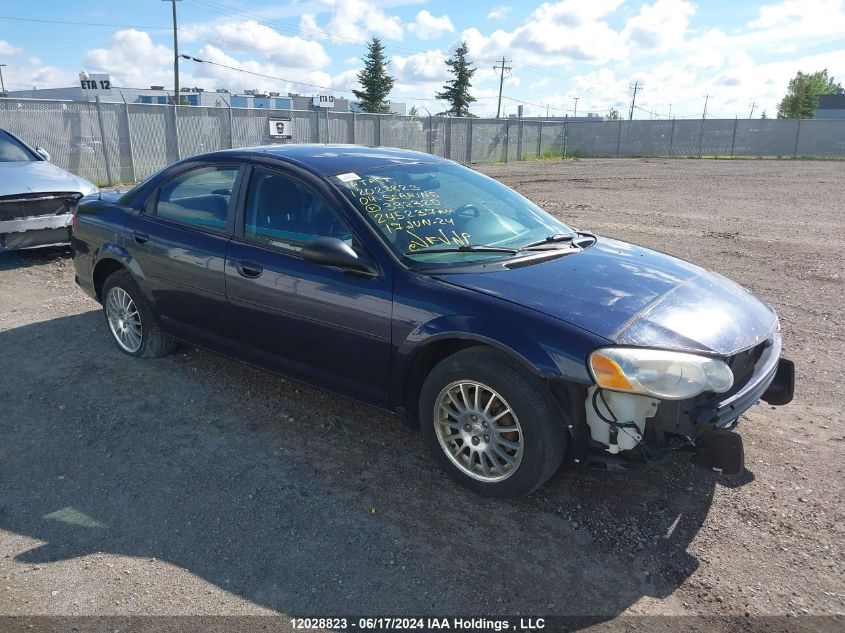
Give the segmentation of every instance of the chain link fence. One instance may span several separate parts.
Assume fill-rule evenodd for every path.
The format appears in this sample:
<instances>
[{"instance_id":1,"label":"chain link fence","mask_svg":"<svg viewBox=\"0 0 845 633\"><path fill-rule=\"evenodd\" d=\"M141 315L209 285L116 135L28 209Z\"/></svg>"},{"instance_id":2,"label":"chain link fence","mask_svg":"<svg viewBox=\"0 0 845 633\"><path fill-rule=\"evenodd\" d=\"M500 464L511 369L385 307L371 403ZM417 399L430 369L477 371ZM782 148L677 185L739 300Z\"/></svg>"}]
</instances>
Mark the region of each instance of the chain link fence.
<instances>
[{"instance_id":1,"label":"chain link fence","mask_svg":"<svg viewBox=\"0 0 845 633\"><path fill-rule=\"evenodd\" d=\"M115 103L57 101L0 98L0 127L49 152L55 164L101 185L137 181L182 158L216 150L272 144L297 143L352 143L372 147L397 147L431 153L463 163L519 161L555 157L784 157L845 158L845 120L775 120L771 119L587 121L431 117L417 117L321 111L303 111ZM289 139L270 136L270 119L290 119Z\"/></svg>"}]
</instances>

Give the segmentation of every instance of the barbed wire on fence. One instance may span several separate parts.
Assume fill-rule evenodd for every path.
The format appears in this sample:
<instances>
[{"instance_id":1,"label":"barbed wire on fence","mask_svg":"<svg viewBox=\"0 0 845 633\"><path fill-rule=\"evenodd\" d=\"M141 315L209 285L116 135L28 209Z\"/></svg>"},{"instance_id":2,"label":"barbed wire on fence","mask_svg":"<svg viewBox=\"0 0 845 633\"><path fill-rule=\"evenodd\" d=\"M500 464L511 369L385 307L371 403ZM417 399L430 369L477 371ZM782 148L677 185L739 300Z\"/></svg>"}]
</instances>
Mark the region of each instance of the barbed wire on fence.
<instances>
[{"instance_id":1,"label":"barbed wire on fence","mask_svg":"<svg viewBox=\"0 0 845 633\"><path fill-rule=\"evenodd\" d=\"M100 184L137 181L180 159L209 151L279 143L338 143L397 147L430 153L467 164L558 157L845 157L845 120L709 119L572 120L557 118L464 118L387 115L324 111L309 111L124 103L84 102L0 98L0 126L32 145L44 147L57 165ZM270 120L288 121L286 139L271 135Z\"/></svg>"}]
</instances>

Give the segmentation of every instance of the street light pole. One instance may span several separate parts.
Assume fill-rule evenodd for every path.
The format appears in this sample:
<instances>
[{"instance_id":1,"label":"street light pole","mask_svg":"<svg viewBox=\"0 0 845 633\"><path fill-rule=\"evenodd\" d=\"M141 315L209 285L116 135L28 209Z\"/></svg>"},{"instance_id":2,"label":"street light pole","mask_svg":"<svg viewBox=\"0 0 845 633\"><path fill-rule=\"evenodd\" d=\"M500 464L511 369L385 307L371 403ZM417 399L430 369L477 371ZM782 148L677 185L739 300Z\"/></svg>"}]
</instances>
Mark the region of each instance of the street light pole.
<instances>
[{"instance_id":1,"label":"street light pole","mask_svg":"<svg viewBox=\"0 0 845 633\"><path fill-rule=\"evenodd\" d=\"M177 105L181 102L180 94L179 75L179 52L178 45L177 22L176 0L162 0L166 2L171 2L172 6L173 33L174 49L174 104Z\"/></svg>"}]
</instances>

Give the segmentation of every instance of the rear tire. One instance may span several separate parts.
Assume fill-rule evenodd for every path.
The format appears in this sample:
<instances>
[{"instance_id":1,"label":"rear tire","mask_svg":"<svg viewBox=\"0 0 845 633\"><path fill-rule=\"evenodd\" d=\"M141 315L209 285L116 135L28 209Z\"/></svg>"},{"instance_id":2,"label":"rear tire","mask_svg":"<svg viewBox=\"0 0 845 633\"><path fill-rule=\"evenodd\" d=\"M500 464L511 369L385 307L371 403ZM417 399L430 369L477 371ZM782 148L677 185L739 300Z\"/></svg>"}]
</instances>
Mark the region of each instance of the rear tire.
<instances>
[{"instance_id":1,"label":"rear tire","mask_svg":"<svg viewBox=\"0 0 845 633\"><path fill-rule=\"evenodd\" d=\"M108 276L104 282L101 296L106 323L110 333L117 346L122 352L138 358L159 358L173 353L178 346L177 342L161 330L153 315L149 305L130 273L126 270L119 270Z\"/></svg>"},{"instance_id":2,"label":"rear tire","mask_svg":"<svg viewBox=\"0 0 845 633\"><path fill-rule=\"evenodd\" d=\"M455 480L480 494L496 497L516 497L530 494L548 480L560 466L566 450L566 435L557 409L548 393L534 376L501 353L486 347L474 347L456 353L440 362L426 377L420 392L419 413L422 434L429 450L440 466Z\"/></svg>"}]
</instances>

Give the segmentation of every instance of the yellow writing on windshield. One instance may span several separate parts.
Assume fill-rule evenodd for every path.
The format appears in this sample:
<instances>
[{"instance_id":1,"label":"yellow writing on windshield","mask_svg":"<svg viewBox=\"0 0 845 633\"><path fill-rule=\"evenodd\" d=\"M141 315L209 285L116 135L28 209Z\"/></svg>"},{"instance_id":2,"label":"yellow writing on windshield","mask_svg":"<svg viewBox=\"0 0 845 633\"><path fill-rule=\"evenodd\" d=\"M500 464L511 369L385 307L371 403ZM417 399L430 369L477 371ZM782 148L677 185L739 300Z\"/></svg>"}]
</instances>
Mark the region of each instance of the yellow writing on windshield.
<instances>
[{"instance_id":1,"label":"yellow writing on windshield","mask_svg":"<svg viewBox=\"0 0 845 633\"><path fill-rule=\"evenodd\" d=\"M469 245L471 234L457 229L453 208L445 208L438 192L433 189L424 189L425 181L421 185L409 183L397 183L394 179L385 177L368 177L343 183L369 217L387 234L395 234L404 233L410 241L408 245L408 250L427 248L433 245Z\"/></svg>"}]
</instances>

